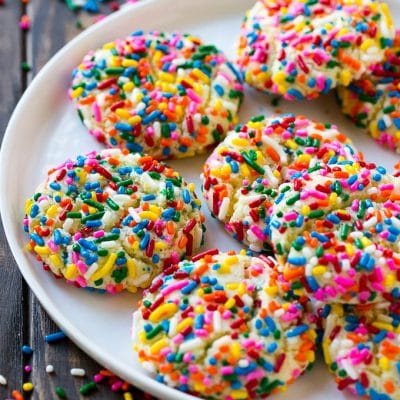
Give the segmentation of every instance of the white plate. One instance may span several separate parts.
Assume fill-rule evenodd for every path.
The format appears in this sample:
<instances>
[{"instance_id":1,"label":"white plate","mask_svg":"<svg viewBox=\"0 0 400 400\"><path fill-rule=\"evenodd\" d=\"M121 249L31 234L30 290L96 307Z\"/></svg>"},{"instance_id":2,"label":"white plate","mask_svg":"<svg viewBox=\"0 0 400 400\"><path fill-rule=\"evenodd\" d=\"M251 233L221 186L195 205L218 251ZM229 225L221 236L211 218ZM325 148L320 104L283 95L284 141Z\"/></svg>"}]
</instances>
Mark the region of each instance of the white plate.
<instances>
[{"instance_id":1,"label":"white plate","mask_svg":"<svg viewBox=\"0 0 400 400\"><path fill-rule=\"evenodd\" d=\"M115 296L94 294L71 287L44 272L41 267L24 248L27 238L22 229L24 202L33 192L38 183L43 179L48 168L76 155L100 148L99 144L86 133L67 98L67 91L71 71L79 62L88 49L94 48L118 36L123 37L138 29L150 30L155 29L169 31L179 30L200 35L205 41L214 42L229 54L233 54L232 46L245 10L253 4L252 0L204 0L200 1L180 0L145 0L126 8L85 31L61 50L41 71L28 89L15 110L3 141L0 164L0 205L5 231L14 256L26 280L42 304L51 316L73 341L97 361L137 386L163 399L186 400L195 398L158 383L145 373L141 368L132 349L130 337L131 314L136 307L137 297L127 293ZM354 128L342 115L332 94L312 102L280 103L279 108L285 112L292 111L326 122L333 122L352 137L357 146L366 153L366 158L382 164L390 169L399 157L375 144L367 134ZM299 398L332 400L351 399L351 395L338 393L325 366L321 362L284 393L273 397L277 399L295 400ZM207 235L206 248L218 246L222 250L239 250L240 246L226 234L221 225L211 218L204 203L203 211L207 216ZM274 112L270 98L249 89L241 113L241 121L245 121L253 115L261 113L269 115ZM199 175L205 157L170 162L188 180L195 182L200 193ZM400 17L400 12L395 8L396 0L390 0L391 9Z\"/></svg>"}]
</instances>

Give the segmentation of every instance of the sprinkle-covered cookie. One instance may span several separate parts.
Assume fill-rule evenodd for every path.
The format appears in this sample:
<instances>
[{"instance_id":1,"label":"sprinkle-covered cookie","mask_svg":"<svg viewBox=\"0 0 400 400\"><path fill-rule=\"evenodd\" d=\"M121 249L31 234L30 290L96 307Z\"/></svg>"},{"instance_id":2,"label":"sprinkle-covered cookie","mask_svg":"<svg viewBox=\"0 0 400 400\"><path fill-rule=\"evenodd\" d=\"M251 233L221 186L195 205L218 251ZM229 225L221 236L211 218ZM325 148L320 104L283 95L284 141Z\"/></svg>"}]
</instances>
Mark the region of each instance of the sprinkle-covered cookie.
<instances>
[{"instance_id":1,"label":"sprinkle-covered cookie","mask_svg":"<svg viewBox=\"0 0 400 400\"><path fill-rule=\"evenodd\" d=\"M202 152L215 143L220 141L228 130L237 121L237 112L243 93L240 77L221 51L213 45L205 44L198 38L190 35L135 32L131 36L108 43L101 48L89 52L78 67L74 70L70 95L82 121L95 138L109 147L125 148L132 152L143 152L159 159L189 157Z\"/></svg>"},{"instance_id":2,"label":"sprinkle-covered cookie","mask_svg":"<svg viewBox=\"0 0 400 400\"><path fill-rule=\"evenodd\" d=\"M333 163L345 160L358 160L362 157L353 147L350 140L333 125L311 121L302 116L289 115L266 118L262 116L255 117L246 124L238 126L235 130L230 132L225 139L214 151L206 162L203 171L203 194L213 215L224 223L226 229L233 237L249 246L251 250L259 251L268 249L270 240L268 231L269 209L279 192L278 187L302 171L316 167L321 163Z\"/></svg>"},{"instance_id":3,"label":"sprinkle-covered cookie","mask_svg":"<svg viewBox=\"0 0 400 400\"><path fill-rule=\"evenodd\" d=\"M148 287L155 275L186 256L191 256L203 243L204 217L200 211L200 202L196 197L193 184L186 184L178 173L148 156L142 156L113 149L98 153L93 152L68 161L49 171L47 179L37 189L34 195L26 201L24 227L29 236L28 249L35 253L46 269L58 277L63 278L79 287L97 288L113 293L126 289L134 291L139 287Z\"/></svg>"},{"instance_id":4,"label":"sprinkle-covered cookie","mask_svg":"<svg viewBox=\"0 0 400 400\"><path fill-rule=\"evenodd\" d=\"M184 261L169 268L157 278L145 293L138 310L134 313L133 332L135 345L140 361L145 368L156 374L156 379L178 389L210 399L244 399L263 398L272 393L279 392L301 375L313 363L316 336L314 316L308 312L306 299L289 303L278 297L272 273L273 260L265 257L257 258L231 252L221 253L216 250L209 250L195 257L190 261Z\"/></svg>"},{"instance_id":5,"label":"sprinkle-covered cookie","mask_svg":"<svg viewBox=\"0 0 400 400\"><path fill-rule=\"evenodd\" d=\"M395 32L388 6L383 2L372 0L338 0L316 1L281 0L259 0L247 13L243 23L237 47L238 53L238 65L244 72L246 82L262 91L283 95L287 100L310 99L315 98L340 84L346 86L353 80L361 78L371 65L383 60L385 48L391 47Z\"/></svg>"},{"instance_id":6,"label":"sprinkle-covered cookie","mask_svg":"<svg viewBox=\"0 0 400 400\"><path fill-rule=\"evenodd\" d=\"M400 222L399 182L381 167L370 164L346 161L340 164L322 166L280 187L280 194L276 199L271 211L271 239L279 265L284 291L291 291L295 294L307 294L317 300L326 302L357 303L377 302L385 299L390 301L400 298L400 250L399 246Z\"/></svg>"},{"instance_id":7,"label":"sprinkle-covered cookie","mask_svg":"<svg viewBox=\"0 0 400 400\"><path fill-rule=\"evenodd\" d=\"M348 390L364 399L379 400L396 400L400 398L400 306L396 303L379 303L374 305L352 306L327 306L322 310L322 314L325 318L325 329L323 343L323 348L325 360L329 368L336 378L336 383L339 390Z\"/></svg>"},{"instance_id":8,"label":"sprinkle-covered cookie","mask_svg":"<svg viewBox=\"0 0 400 400\"><path fill-rule=\"evenodd\" d=\"M353 82L347 87L340 86L337 91L343 112L359 127L366 128L374 139L379 143L395 151L400 152L400 31L397 31L395 40L393 46L387 49L385 53L385 62L371 66L369 74L357 81Z\"/></svg>"}]
</instances>

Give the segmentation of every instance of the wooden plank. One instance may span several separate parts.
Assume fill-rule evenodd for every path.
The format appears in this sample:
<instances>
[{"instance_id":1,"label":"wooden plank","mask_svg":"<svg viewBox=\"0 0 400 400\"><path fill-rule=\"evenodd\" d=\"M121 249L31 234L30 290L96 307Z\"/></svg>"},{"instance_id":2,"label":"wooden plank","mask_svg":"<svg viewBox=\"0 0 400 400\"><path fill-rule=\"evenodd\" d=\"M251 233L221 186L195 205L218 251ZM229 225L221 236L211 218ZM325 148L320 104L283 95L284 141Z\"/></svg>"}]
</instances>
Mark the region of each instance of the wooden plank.
<instances>
[{"instance_id":1,"label":"wooden plank","mask_svg":"<svg viewBox=\"0 0 400 400\"><path fill-rule=\"evenodd\" d=\"M64 389L69 399L80 399L79 389L83 384L90 381L95 373L102 368L67 339L55 344L46 344L44 339L45 335L59 330L48 316L32 293L30 305L30 332L31 340L35 347L35 351L32 360L32 372L30 378L35 386L33 399L44 399L55 398L55 389L58 385ZM28 6L28 11L33 24L27 38L27 49L28 61L32 68L30 76L34 76L53 55L66 43L81 31L76 26L77 16L70 12L63 2L51 0L31 1ZM115 393L108 389L107 385L99 385L99 390L94 392L89 398L99 400L106 400L121 399L121 393ZM78 378L70 376L70 369L75 367L84 368L87 374L87 378ZM49 375L45 370L47 364L54 365L55 374ZM135 392L135 399L144 398L140 393Z\"/></svg>"},{"instance_id":2,"label":"wooden plank","mask_svg":"<svg viewBox=\"0 0 400 400\"><path fill-rule=\"evenodd\" d=\"M0 331L0 373L9 381L6 387L0 386L0 398L5 398L9 396L12 389L21 387L23 372L23 364L22 353L20 349L25 340L23 325L24 306L27 302L27 291L23 289L22 277L8 247L2 225L0 225L0 280L1 284L0 297L0 314L1 318ZM18 23L22 9L19 1L7 1L6 5L2 6L0 10L0 24L3 32L7 32L0 41L0 64L3 79L0 80L0 137L2 138L9 119L23 90L20 65L21 61L22 35L18 27Z\"/></svg>"}]
</instances>

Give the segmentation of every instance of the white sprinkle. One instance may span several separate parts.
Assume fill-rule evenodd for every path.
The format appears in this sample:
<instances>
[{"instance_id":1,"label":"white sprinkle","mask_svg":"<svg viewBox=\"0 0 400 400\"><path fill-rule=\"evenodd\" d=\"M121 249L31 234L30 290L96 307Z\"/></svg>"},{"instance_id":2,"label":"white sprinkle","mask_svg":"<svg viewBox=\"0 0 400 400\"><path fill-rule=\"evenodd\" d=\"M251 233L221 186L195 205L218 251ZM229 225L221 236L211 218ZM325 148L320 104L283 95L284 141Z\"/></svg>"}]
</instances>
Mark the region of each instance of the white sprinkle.
<instances>
[{"instance_id":1,"label":"white sprinkle","mask_svg":"<svg viewBox=\"0 0 400 400\"><path fill-rule=\"evenodd\" d=\"M87 374L86 373L84 369L80 368L72 368L70 371L70 373L72 376L83 377Z\"/></svg>"},{"instance_id":2,"label":"white sprinkle","mask_svg":"<svg viewBox=\"0 0 400 400\"><path fill-rule=\"evenodd\" d=\"M54 366L49 364L49 365L46 366L46 372L49 373L49 374L54 372Z\"/></svg>"},{"instance_id":3,"label":"white sprinkle","mask_svg":"<svg viewBox=\"0 0 400 400\"><path fill-rule=\"evenodd\" d=\"M221 203L220 209L218 215L218 219L221 220L225 220L225 218L229 209L230 200L228 197L224 197L224 198Z\"/></svg>"},{"instance_id":4,"label":"white sprinkle","mask_svg":"<svg viewBox=\"0 0 400 400\"><path fill-rule=\"evenodd\" d=\"M0 385L6 386L7 384L7 379L2 375L0 375Z\"/></svg>"}]
</instances>

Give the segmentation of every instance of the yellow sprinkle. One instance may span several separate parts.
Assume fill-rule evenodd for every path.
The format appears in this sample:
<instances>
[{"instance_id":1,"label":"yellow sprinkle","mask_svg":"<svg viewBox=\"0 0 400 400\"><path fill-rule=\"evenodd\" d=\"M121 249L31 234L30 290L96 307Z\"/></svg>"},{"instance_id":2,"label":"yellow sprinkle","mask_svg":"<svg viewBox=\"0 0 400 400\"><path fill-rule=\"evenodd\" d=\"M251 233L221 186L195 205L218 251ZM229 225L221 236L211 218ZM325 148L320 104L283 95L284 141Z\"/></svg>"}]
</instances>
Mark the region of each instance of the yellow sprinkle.
<instances>
[{"instance_id":1,"label":"yellow sprinkle","mask_svg":"<svg viewBox=\"0 0 400 400\"><path fill-rule=\"evenodd\" d=\"M230 164L225 164L221 169L221 174L224 176L228 176L226 175L230 176L231 171L231 167Z\"/></svg>"},{"instance_id":2,"label":"yellow sprinkle","mask_svg":"<svg viewBox=\"0 0 400 400\"><path fill-rule=\"evenodd\" d=\"M154 354L158 354L163 348L167 346L167 342L165 339L161 339L155 343L150 347L150 353L154 355Z\"/></svg>"},{"instance_id":3,"label":"yellow sprinkle","mask_svg":"<svg viewBox=\"0 0 400 400\"><path fill-rule=\"evenodd\" d=\"M23 391L28 392L32 391L34 388L33 384L29 382L27 382L22 385L22 387Z\"/></svg>"},{"instance_id":4,"label":"yellow sprinkle","mask_svg":"<svg viewBox=\"0 0 400 400\"><path fill-rule=\"evenodd\" d=\"M143 96L144 95L140 92L136 92L135 94L135 98L136 102L140 102L142 100Z\"/></svg>"},{"instance_id":5,"label":"yellow sprinkle","mask_svg":"<svg viewBox=\"0 0 400 400\"><path fill-rule=\"evenodd\" d=\"M188 183L187 187L190 192L194 192L195 188L195 184L193 183Z\"/></svg>"},{"instance_id":6,"label":"yellow sprinkle","mask_svg":"<svg viewBox=\"0 0 400 400\"><path fill-rule=\"evenodd\" d=\"M122 85L124 86L122 87L125 92L130 92L134 89L134 85L133 82L128 82Z\"/></svg>"},{"instance_id":7,"label":"yellow sprinkle","mask_svg":"<svg viewBox=\"0 0 400 400\"><path fill-rule=\"evenodd\" d=\"M124 58L122 62L122 66L125 67L137 67L138 63L137 61L132 59L128 59Z\"/></svg>"},{"instance_id":8,"label":"yellow sprinkle","mask_svg":"<svg viewBox=\"0 0 400 400\"><path fill-rule=\"evenodd\" d=\"M137 289L138 290L136 286L128 286L127 285L126 290L132 293L137 293Z\"/></svg>"},{"instance_id":9,"label":"yellow sprinkle","mask_svg":"<svg viewBox=\"0 0 400 400\"><path fill-rule=\"evenodd\" d=\"M361 243L362 243L364 248L365 248L371 245L372 243L368 238L364 237L360 239Z\"/></svg>"},{"instance_id":10,"label":"yellow sprinkle","mask_svg":"<svg viewBox=\"0 0 400 400\"><path fill-rule=\"evenodd\" d=\"M119 108L115 110L115 113L121 118L125 119L129 119L131 116L130 112L128 110L121 108Z\"/></svg>"},{"instance_id":11,"label":"yellow sprinkle","mask_svg":"<svg viewBox=\"0 0 400 400\"><path fill-rule=\"evenodd\" d=\"M199 69L198 68L194 68L196 69L193 69L192 74L193 75L197 78L201 80L205 83L209 83L209 77Z\"/></svg>"},{"instance_id":12,"label":"yellow sprinkle","mask_svg":"<svg viewBox=\"0 0 400 400\"><path fill-rule=\"evenodd\" d=\"M69 264L66 269L63 274L64 274L64 277L68 280L73 280L78 274L78 270L75 264Z\"/></svg>"},{"instance_id":13,"label":"yellow sprinkle","mask_svg":"<svg viewBox=\"0 0 400 400\"><path fill-rule=\"evenodd\" d=\"M34 200L32 199L28 199L27 201L26 199L25 206L25 214L28 215L30 214L31 208L34 203Z\"/></svg>"},{"instance_id":14,"label":"yellow sprinkle","mask_svg":"<svg viewBox=\"0 0 400 400\"><path fill-rule=\"evenodd\" d=\"M331 365L332 363L332 361L329 350L329 344L328 340L324 340L322 344L323 353L324 355L325 361L327 365Z\"/></svg>"},{"instance_id":15,"label":"yellow sprinkle","mask_svg":"<svg viewBox=\"0 0 400 400\"><path fill-rule=\"evenodd\" d=\"M248 145L248 141L246 139L242 138L236 138L232 139L231 143L236 146L243 147L244 147Z\"/></svg>"},{"instance_id":16,"label":"yellow sprinkle","mask_svg":"<svg viewBox=\"0 0 400 400\"><path fill-rule=\"evenodd\" d=\"M387 323L381 322L375 321L377 322L373 322L372 325L373 326L381 330L386 330L391 332L395 331L394 330L393 326Z\"/></svg>"},{"instance_id":17,"label":"yellow sprinkle","mask_svg":"<svg viewBox=\"0 0 400 400\"><path fill-rule=\"evenodd\" d=\"M311 363L315 361L315 352L313 351L307 351L306 353L306 357L307 361L311 362Z\"/></svg>"},{"instance_id":18,"label":"yellow sprinkle","mask_svg":"<svg viewBox=\"0 0 400 400\"><path fill-rule=\"evenodd\" d=\"M383 356L379 359L379 365L381 369L385 371L389 369L390 365L389 359L387 357Z\"/></svg>"},{"instance_id":19,"label":"yellow sprinkle","mask_svg":"<svg viewBox=\"0 0 400 400\"><path fill-rule=\"evenodd\" d=\"M276 178L280 178L281 177L281 173L277 170L275 170L274 169L273 174Z\"/></svg>"},{"instance_id":20,"label":"yellow sprinkle","mask_svg":"<svg viewBox=\"0 0 400 400\"><path fill-rule=\"evenodd\" d=\"M338 197L337 193L333 192L329 195L329 202L331 205L335 205L337 202L337 197Z\"/></svg>"},{"instance_id":21,"label":"yellow sprinkle","mask_svg":"<svg viewBox=\"0 0 400 400\"><path fill-rule=\"evenodd\" d=\"M76 89L72 91L71 96L72 98L76 98L82 95L82 94L84 90L82 87L80 87L76 88Z\"/></svg>"},{"instance_id":22,"label":"yellow sprinkle","mask_svg":"<svg viewBox=\"0 0 400 400\"><path fill-rule=\"evenodd\" d=\"M387 25L388 23L389 27L393 26L393 22L390 11L387 4L385 3L380 3L382 11L383 15L384 14L386 21L387 19Z\"/></svg>"},{"instance_id":23,"label":"yellow sprinkle","mask_svg":"<svg viewBox=\"0 0 400 400\"><path fill-rule=\"evenodd\" d=\"M156 242L155 245L155 249L158 250L162 250L166 248L167 246L168 245L164 242Z\"/></svg>"},{"instance_id":24,"label":"yellow sprinkle","mask_svg":"<svg viewBox=\"0 0 400 400\"><path fill-rule=\"evenodd\" d=\"M308 215L309 214L311 210L309 206L308 205L304 205L301 209L301 213L304 215Z\"/></svg>"},{"instance_id":25,"label":"yellow sprinkle","mask_svg":"<svg viewBox=\"0 0 400 400\"><path fill-rule=\"evenodd\" d=\"M50 207L49 208L46 213L47 216L51 218L53 218L57 215L58 211L58 206L55 204Z\"/></svg>"},{"instance_id":26,"label":"yellow sprinkle","mask_svg":"<svg viewBox=\"0 0 400 400\"><path fill-rule=\"evenodd\" d=\"M30 243L28 243L26 244L26 248L28 251L32 251L33 249L33 248Z\"/></svg>"},{"instance_id":27,"label":"yellow sprinkle","mask_svg":"<svg viewBox=\"0 0 400 400\"><path fill-rule=\"evenodd\" d=\"M349 85L352 79L352 75L350 71L351 70L344 69L346 70L341 71L340 76L340 81L342 85L347 86Z\"/></svg>"},{"instance_id":28,"label":"yellow sprinkle","mask_svg":"<svg viewBox=\"0 0 400 400\"><path fill-rule=\"evenodd\" d=\"M136 276L136 264L134 260L130 258L128 259L127 260L127 264L128 273L128 277L134 279Z\"/></svg>"},{"instance_id":29,"label":"yellow sprinkle","mask_svg":"<svg viewBox=\"0 0 400 400\"><path fill-rule=\"evenodd\" d=\"M229 290L237 290L239 286L239 284L237 283L228 283L227 285L226 283L226 288Z\"/></svg>"},{"instance_id":30,"label":"yellow sprinkle","mask_svg":"<svg viewBox=\"0 0 400 400\"><path fill-rule=\"evenodd\" d=\"M348 255L349 257L350 255L350 257L354 255L355 250L353 246L351 245L353 244L348 243L344 246L346 247L346 251Z\"/></svg>"},{"instance_id":31,"label":"yellow sprinkle","mask_svg":"<svg viewBox=\"0 0 400 400\"><path fill-rule=\"evenodd\" d=\"M46 246L42 246L36 245L34 248L34 250L37 254L42 255L49 255L50 253L50 249Z\"/></svg>"},{"instance_id":32,"label":"yellow sprinkle","mask_svg":"<svg viewBox=\"0 0 400 400\"><path fill-rule=\"evenodd\" d=\"M230 266L234 264L238 263L239 260L237 256L235 255L231 256L228 256L225 260L224 262L228 265L230 265Z\"/></svg>"},{"instance_id":33,"label":"yellow sprinkle","mask_svg":"<svg viewBox=\"0 0 400 400\"><path fill-rule=\"evenodd\" d=\"M126 400L134 400L134 399L131 393L129 392L125 392L123 395L123 399Z\"/></svg>"},{"instance_id":34,"label":"yellow sprinkle","mask_svg":"<svg viewBox=\"0 0 400 400\"><path fill-rule=\"evenodd\" d=\"M176 330L178 333L185 329L186 328L193 325L193 318L189 317L187 318L186 318L177 325Z\"/></svg>"},{"instance_id":35,"label":"yellow sprinkle","mask_svg":"<svg viewBox=\"0 0 400 400\"><path fill-rule=\"evenodd\" d=\"M278 293L278 289L277 286L267 286L265 289L265 291L268 295L273 296L277 294Z\"/></svg>"},{"instance_id":36,"label":"yellow sprinkle","mask_svg":"<svg viewBox=\"0 0 400 400\"><path fill-rule=\"evenodd\" d=\"M325 266L319 265L315 267L312 270L312 274L315 275L321 275L325 273L327 269L326 268Z\"/></svg>"},{"instance_id":37,"label":"yellow sprinkle","mask_svg":"<svg viewBox=\"0 0 400 400\"><path fill-rule=\"evenodd\" d=\"M284 83L286 78L285 73L283 71L279 71L272 77L273 81L279 85L280 84Z\"/></svg>"},{"instance_id":38,"label":"yellow sprinkle","mask_svg":"<svg viewBox=\"0 0 400 400\"><path fill-rule=\"evenodd\" d=\"M61 259L58 254L52 254L50 257L50 261L55 267L60 268L65 265Z\"/></svg>"},{"instance_id":39,"label":"yellow sprinkle","mask_svg":"<svg viewBox=\"0 0 400 400\"><path fill-rule=\"evenodd\" d=\"M139 243L140 242L136 241L132 243L131 248L131 249L136 251L136 249L137 251L139 247Z\"/></svg>"},{"instance_id":40,"label":"yellow sprinkle","mask_svg":"<svg viewBox=\"0 0 400 400\"><path fill-rule=\"evenodd\" d=\"M195 307L195 312L196 314L200 314L204 313L204 306L200 305L199 305Z\"/></svg>"},{"instance_id":41,"label":"yellow sprinkle","mask_svg":"<svg viewBox=\"0 0 400 400\"><path fill-rule=\"evenodd\" d=\"M241 355L241 348L239 343L238 342L234 342L231 346L230 350L230 354L236 359L239 359Z\"/></svg>"},{"instance_id":42,"label":"yellow sprinkle","mask_svg":"<svg viewBox=\"0 0 400 400\"><path fill-rule=\"evenodd\" d=\"M231 391L230 396L231 398L235 400L248 399L248 394L247 390L243 389L237 389L239 390L235 390Z\"/></svg>"},{"instance_id":43,"label":"yellow sprinkle","mask_svg":"<svg viewBox=\"0 0 400 400\"><path fill-rule=\"evenodd\" d=\"M240 284L237 290L238 295L240 296L246 293L247 291L246 285L244 283L240 283Z\"/></svg>"},{"instance_id":44,"label":"yellow sprinkle","mask_svg":"<svg viewBox=\"0 0 400 400\"><path fill-rule=\"evenodd\" d=\"M294 28L296 32L300 32L305 26L306 22L307 21L303 20L302 21L296 24Z\"/></svg>"},{"instance_id":45,"label":"yellow sprinkle","mask_svg":"<svg viewBox=\"0 0 400 400\"><path fill-rule=\"evenodd\" d=\"M226 274L231 272L230 264L229 266L228 264L224 262L224 264L223 262L218 270L219 273L222 274Z\"/></svg>"},{"instance_id":46,"label":"yellow sprinkle","mask_svg":"<svg viewBox=\"0 0 400 400\"><path fill-rule=\"evenodd\" d=\"M133 116L128 119L128 123L131 125L135 125L141 122L141 117L138 115L134 116Z\"/></svg>"},{"instance_id":47,"label":"yellow sprinkle","mask_svg":"<svg viewBox=\"0 0 400 400\"><path fill-rule=\"evenodd\" d=\"M102 267L101 267L92 275L90 279L94 282L102 278L111 272L111 271L114 266L115 262L117 258L117 254L116 253L112 253Z\"/></svg>"},{"instance_id":48,"label":"yellow sprinkle","mask_svg":"<svg viewBox=\"0 0 400 400\"><path fill-rule=\"evenodd\" d=\"M235 299L233 298L229 298L231 299L228 299L224 305L225 308L230 309L236 305Z\"/></svg>"},{"instance_id":49,"label":"yellow sprinkle","mask_svg":"<svg viewBox=\"0 0 400 400\"><path fill-rule=\"evenodd\" d=\"M339 304L332 304L331 306L332 310L332 314L336 314L340 317L343 317L344 313L343 306Z\"/></svg>"},{"instance_id":50,"label":"yellow sprinkle","mask_svg":"<svg viewBox=\"0 0 400 400\"><path fill-rule=\"evenodd\" d=\"M198 381L197 380L194 384L194 389L195 391L200 393L204 391L205 389L205 385L202 383Z\"/></svg>"},{"instance_id":51,"label":"yellow sprinkle","mask_svg":"<svg viewBox=\"0 0 400 400\"><path fill-rule=\"evenodd\" d=\"M178 307L176 304L172 303L167 303L162 305L157 308L150 314L149 318L150 322L157 323L162 319L167 319L171 317L178 311Z\"/></svg>"},{"instance_id":52,"label":"yellow sprinkle","mask_svg":"<svg viewBox=\"0 0 400 400\"><path fill-rule=\"evenodd\" d=\"M158 215L150 211L142 211L144 212L140 212L139 215L142 219L148 219L152 221L154 221L158 219Z\"/></svg>"},{"instance_id":53,"label":"yellow sprinkle","mask_svg":"<svg viewBox=\"0 0 400 400\"><path fill-rule=\"evenodd\" d=\"M214 104L214 106L213 104L215 110L218 111L220 111L222 108L222 101L219 99L217 99Z\"/></svg>"},{"instance_id":54,"label":"yellow sprinkle","mask_svg":"<svg viewBox=\"0 0 400 400\"><path fill-rule=\"evenodd\" d=\"M377 121L375 120L376 121L372 121L369 126L370 132L373 138L377 139L378 137L379 139L379 131Z\"/></svg>"},{"instance_id":55,"label":"yellow sprinkle","mask_svg":"<svg viewBox=\"0 0 400 400\"><path fill-rule=\"evenodd\" d=\"M298 147L297 143L291 139L290 139L286 141L287 146L293 150L296 150Z\"/></svg>"},{"instance_id":56,"label":"yellow sprinkle","mask_svg":"<svg viewBox=\"0 0 400 400\"><path fill-rule=\"evenodd\" d=\"M113 42L109 42L103 45L103 49L109 50L113 48L114 48L114 44Z\"/></svg>"},{"instance_id":57,"label":"yellow sprinkle","mask_svg":"<svg viewBox=\"0 0 400 400\"><path fill-rule=\"evenodd\" d=\"M164 81L169 83L173 83L175 82L175 78L174 75L163 71L160 71L158 76L161 81Z\"/></svg>"},{"instance_id":58,"label":"yellow sprinkle","mask_svg":"<svg viewBox=\"0 0 400 400\"><path fill-rule=\"evenodd\" d=\"M312 158L310 154L301 154L300 156L299 154L298 161L300 163L309 165L308 164L310 163L311 159Z\"/></svg>"}]
</instances>

